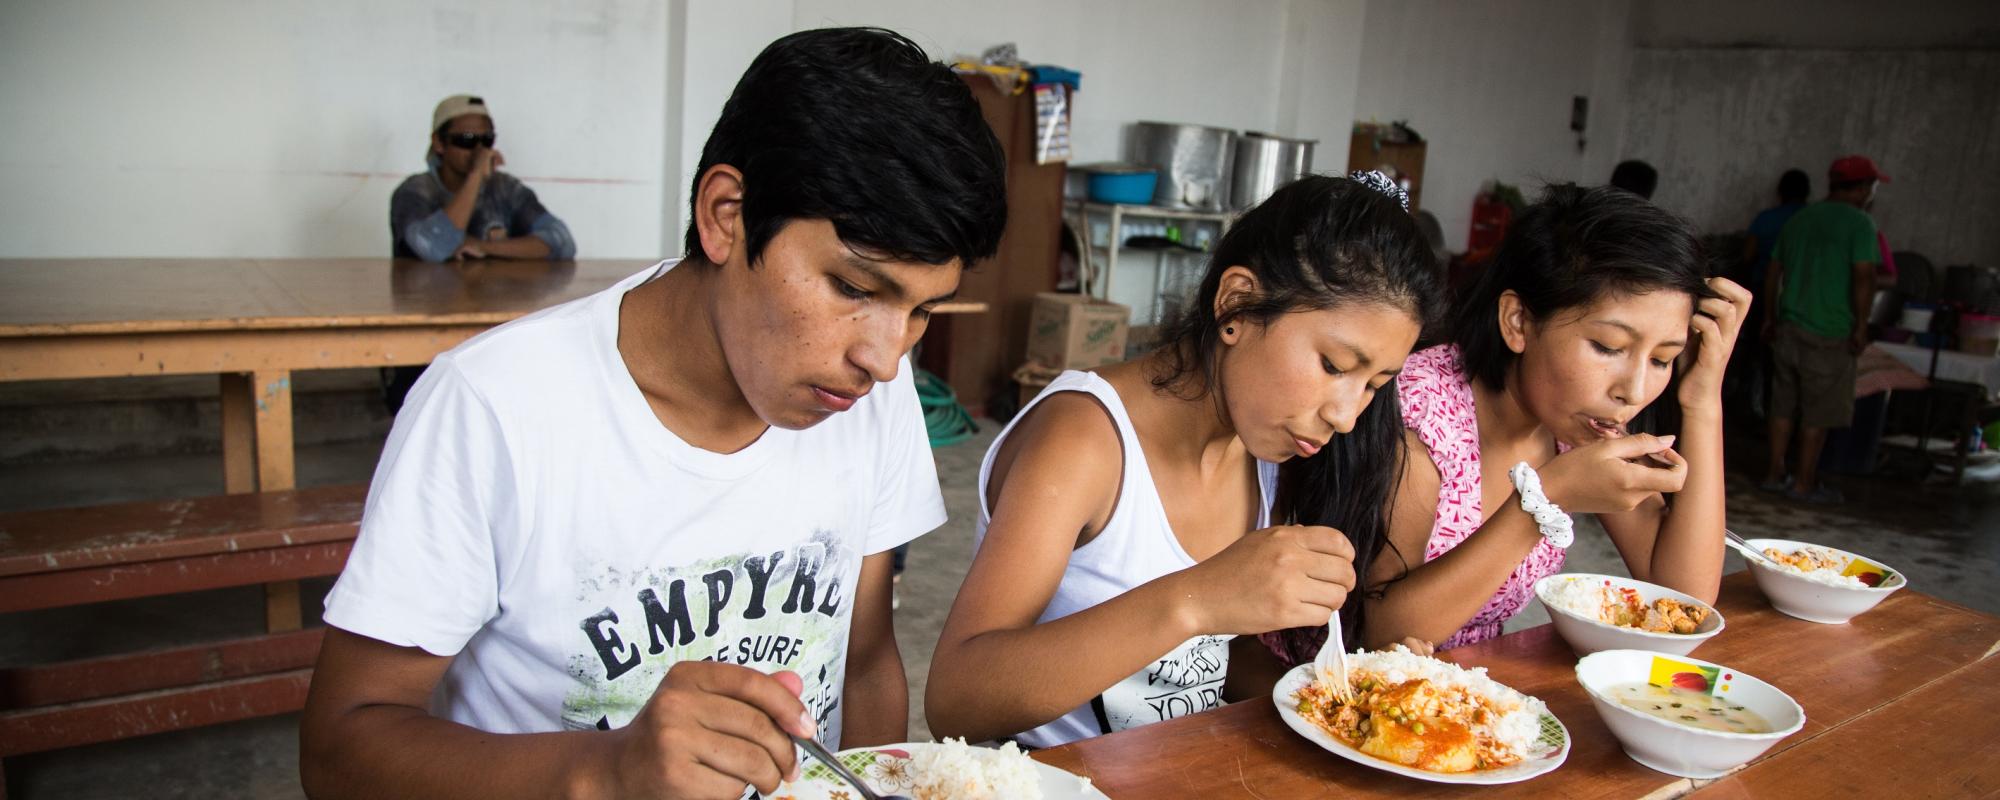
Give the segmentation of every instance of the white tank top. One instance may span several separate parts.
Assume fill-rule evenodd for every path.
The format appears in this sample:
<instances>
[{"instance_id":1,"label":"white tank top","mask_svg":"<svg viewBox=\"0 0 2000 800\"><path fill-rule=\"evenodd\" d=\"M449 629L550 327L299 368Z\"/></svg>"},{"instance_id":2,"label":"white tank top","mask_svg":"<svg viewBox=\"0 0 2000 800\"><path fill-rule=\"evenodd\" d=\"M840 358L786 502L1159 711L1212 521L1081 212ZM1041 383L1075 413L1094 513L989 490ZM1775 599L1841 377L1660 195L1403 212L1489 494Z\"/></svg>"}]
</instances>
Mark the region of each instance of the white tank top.
<instances>
[{"instance_id":1,"label":"white tank top","mask_svg":"<svg viewBox=\"0 0 2000 800\"><path fill-rule=\"evenodd\" d=\"M1073 551L1058 586L1036 624L1058 619L1092 607L1160 577L1195 565L1174 534L1125 406L1112 386L1092 372L1068 371L1061 374L999 434L983 460L978 481L979 505L975 544L982 542L990 520L986 491L995 455L1013 428L1039 402L1061 391L1090 393L1107 409L1120 437L1124 455L1121 493L1105 527L1089 542ZM1050 747L1219 707L1228 665L1228 645L1233 636L1202 634L1157 657L1147 668L1120 681L1089 702L1053 721L1017 736L1020 743L1033 747ZM1276 482L1276 465L1259 461L1257 472L1262 498L1255 529L1267 528Z\"/></svg>"}]
</instances>

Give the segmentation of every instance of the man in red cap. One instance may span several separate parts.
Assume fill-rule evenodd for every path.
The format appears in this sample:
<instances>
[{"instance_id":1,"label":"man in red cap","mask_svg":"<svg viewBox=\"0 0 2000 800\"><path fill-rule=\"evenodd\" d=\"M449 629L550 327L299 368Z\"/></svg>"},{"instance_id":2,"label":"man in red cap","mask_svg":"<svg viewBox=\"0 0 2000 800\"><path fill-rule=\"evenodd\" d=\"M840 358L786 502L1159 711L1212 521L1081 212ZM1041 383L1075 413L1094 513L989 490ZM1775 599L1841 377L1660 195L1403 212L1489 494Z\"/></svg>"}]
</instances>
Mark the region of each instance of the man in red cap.
<instances>
[{"instance_id":1,"label":"man in red cap","mask_svg":"<svg viewBox=\"0 0 2000 800\"><path fill-rule=\"evenodd\" d=\"M1875 226L1866 211L1878 183L1890 180L1868 157L1853 155L1835 159L1829 170L1828 198L1796 213L1780 233L1766 277L1766 297L1778 298L1775 312L1766 317L1762 332L1771 345L1773 370L1769 416L1770 462L1763 488L1813 503L1838 503L1840 492L1819 482L1816 469L1827 429L1851 424L1857 356L1868 343L1867 324L1877 266L1882 259ZM1801 436L1795 479L1787 479L1785 465L1796 417Z\"/></svg>"}]
</instances>

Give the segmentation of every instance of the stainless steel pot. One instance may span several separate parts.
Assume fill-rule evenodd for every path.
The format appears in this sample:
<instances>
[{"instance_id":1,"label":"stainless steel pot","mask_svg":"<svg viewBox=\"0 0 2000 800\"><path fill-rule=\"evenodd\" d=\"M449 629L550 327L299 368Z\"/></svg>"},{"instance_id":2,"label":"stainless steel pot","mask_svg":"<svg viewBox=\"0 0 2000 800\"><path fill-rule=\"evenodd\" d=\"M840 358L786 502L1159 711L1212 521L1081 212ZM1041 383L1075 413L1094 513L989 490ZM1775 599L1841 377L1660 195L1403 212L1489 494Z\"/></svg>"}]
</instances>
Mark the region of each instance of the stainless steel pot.
<instances>
[{"instance_id":1,"label":"stainless steel pot","mask_svg":"<svg viewBox=\"0 0 2000 800\"><path fill-rule=\"evenodd\" d=\"M1233 168L1235 131L1224 128L1148 121L1135 123L1130 141L1131 162L1156 168L1160 173L1153 204L1164 207L1202 211L1222 211L1228 209L1230 184Z\"/></svg>"},{"instance_id":2,"label":"stainless steel pot","mask_svg":"<svg viewBox=\"0 0 2000 800\"><path fill-rule=\"evenodd\" d=\"M1288 138L1253 131L1247 132L1236 140L1230 196L1232 208L1242 210L1250 208L1266 199L1280 187L1310 173L1315 140Z\"/></svg>"}]
</instances>

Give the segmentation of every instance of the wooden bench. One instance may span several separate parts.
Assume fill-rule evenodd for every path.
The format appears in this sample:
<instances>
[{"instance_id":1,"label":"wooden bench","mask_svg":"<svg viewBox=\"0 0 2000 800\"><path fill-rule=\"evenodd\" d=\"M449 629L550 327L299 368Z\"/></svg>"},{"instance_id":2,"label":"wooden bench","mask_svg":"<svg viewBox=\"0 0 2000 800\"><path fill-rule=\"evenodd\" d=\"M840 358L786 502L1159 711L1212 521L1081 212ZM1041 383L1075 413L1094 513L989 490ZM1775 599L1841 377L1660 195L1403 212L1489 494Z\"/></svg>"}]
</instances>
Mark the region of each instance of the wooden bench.
<instances>
[{"instance_id":1,"label":"wooden bench","mask_svg":"<svg viewBox=\"0 0 2000 800\"><path fill-rule=\"evenodd\" d=\"M367 486L356 485L0 514L0 614L336 575L341 570L357 534ZM275 631L235 640L64 662L0 669L0 757L44 751L301 710L324 629Z\"/></svg>"}]
</instances>

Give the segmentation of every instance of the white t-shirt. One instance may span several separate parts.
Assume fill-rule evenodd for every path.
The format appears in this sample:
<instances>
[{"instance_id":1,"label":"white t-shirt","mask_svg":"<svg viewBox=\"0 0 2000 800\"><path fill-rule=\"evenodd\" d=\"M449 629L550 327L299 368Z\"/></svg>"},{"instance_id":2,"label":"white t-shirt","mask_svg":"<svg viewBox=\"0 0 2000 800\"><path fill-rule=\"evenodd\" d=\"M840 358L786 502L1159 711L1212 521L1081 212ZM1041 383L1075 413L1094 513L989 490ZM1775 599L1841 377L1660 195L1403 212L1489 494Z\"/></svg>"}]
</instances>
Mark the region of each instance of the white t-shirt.
<instances>
[{"instance_id":1,"label":"white t-shirt","mask_svg":"<svg viewBox=\"0 0 2000 800\"><path fill-rule=\"evenodd\" d=\"M693 658L797 672L829 746L837 748L851 610L862 556L888 550L942 524L945 512L908 361L854 406L802 432L770 428L752 445L729 455L694 448L658 422L615 347L623 294L673 267L665 261L598 293L495 328L438 357L412 391L392 430L367 499L359 540L326 603L326 623L382 642L455 657L433 696L433 713L485 731L509 733L620 727L636 716L672 663Z\"/></svg>"}]
</instances>

